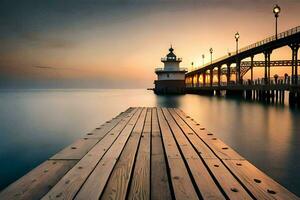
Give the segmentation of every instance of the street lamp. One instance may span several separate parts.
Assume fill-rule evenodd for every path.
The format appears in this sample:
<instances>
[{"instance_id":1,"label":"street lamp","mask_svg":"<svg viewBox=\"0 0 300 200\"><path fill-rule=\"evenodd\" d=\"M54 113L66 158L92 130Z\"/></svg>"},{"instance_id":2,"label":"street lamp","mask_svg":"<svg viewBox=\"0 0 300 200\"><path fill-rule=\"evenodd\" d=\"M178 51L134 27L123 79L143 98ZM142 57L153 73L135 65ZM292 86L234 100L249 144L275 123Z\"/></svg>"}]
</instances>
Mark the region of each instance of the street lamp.
<instances>
[{"instance_id":1,"label":"street lamp","mask_svg":"<svg viewBox=\"0 0 300 200\"><path fill-rule=\"evenodd\" d=\"M205 56L206 55L202 54L203 64L204 67L204 62Z\"/></svg>"},{"instance_id":2,"label":"street lamp","mask_svg":"<svg viewBox=\"0 0 300 200\"><path fill-rule=\"evenodd\" d=\"M211 65L212 63L212 57L213 49L211 48L210 47L209 51L211 55Z\"/></svg>"},{"instance_id":3,"label":"street lamp","mask_svg":"<svg viewBox=\"0 0 300 200\"><path fill-rule=\"evenodd\" d=\"M238 41L240 37L240 35L237 31L235 35L236 43L236 54L238 54Z\"/></svg>"},{"instance_id":4,"label":"street lamp","mask_svg":"<svg viewBox=\"0 0 300 200\"><path fill-rule=\"evenodd\" d=\"M238 56L236 56L236 70L237 70L236 73L236 82L239 83L240 81L240 65L238 60ZM235 35L236 36L234 36L236 40L236 55L238 54L238 41L240 37L239 33L237 31Z\"/></svg>"},{"instance_id":5,"label":"street lamp","mask_svg":"<svg viewBox=\"0 0 300 200\"><path fill-rule=\"evenodd\" d=\"M277 36L277 23L280 11L281 11L281 8L276 4L273 9L273 12L275 16L275 33L276 41L278 37Z\"/></svg>"}]
</instances>

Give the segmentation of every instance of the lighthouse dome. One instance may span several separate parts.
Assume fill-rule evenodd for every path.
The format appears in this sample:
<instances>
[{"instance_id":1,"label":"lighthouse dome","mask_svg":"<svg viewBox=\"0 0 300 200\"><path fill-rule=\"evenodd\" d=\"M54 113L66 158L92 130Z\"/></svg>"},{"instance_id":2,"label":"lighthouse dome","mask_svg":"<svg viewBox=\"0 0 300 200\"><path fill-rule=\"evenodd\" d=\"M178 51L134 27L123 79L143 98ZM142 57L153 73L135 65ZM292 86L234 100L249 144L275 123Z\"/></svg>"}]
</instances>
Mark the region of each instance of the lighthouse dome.
<instances>
[{"instance_id":1,"label":"lighthouse dome","mask_svg":"<svg viewBox=\"0 0 300 200\"><path fill-rule=\"evenodd\" d=\"M167 60L173 61L171 60L176 60L176 55L173 53L174 49L173 50L172 45L169 49L169 52L166 57L167 57Z\"/></svg>"}]
</instances>

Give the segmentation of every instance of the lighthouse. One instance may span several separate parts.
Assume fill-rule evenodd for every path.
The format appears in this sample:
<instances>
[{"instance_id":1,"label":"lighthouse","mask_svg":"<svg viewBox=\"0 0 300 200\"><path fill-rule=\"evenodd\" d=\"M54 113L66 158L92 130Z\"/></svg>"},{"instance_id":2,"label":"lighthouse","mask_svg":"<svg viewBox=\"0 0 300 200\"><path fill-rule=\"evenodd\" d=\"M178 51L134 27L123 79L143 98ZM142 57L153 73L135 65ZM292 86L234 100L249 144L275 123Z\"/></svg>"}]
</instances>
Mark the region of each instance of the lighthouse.
<instances>
[{"instance_id":1,"label":"lighthouse","mask_svg":"<svg viewBox=\"0 0 300 200\"><path fill-rule=\"evenodd\" d=\"M154 91L157 94L183 94L185 91L185 73L188 71L184 68L180 68L180 64L182 61L182 59L177 57L174 53L174 48L173 50L172 45L169 49L169 53L165 57L161 58L161 61L164 65L164 67L158 68L155 69L155 73L157 74L157 80L154 81L155 86Z\"/></svg>"}]
</instances>

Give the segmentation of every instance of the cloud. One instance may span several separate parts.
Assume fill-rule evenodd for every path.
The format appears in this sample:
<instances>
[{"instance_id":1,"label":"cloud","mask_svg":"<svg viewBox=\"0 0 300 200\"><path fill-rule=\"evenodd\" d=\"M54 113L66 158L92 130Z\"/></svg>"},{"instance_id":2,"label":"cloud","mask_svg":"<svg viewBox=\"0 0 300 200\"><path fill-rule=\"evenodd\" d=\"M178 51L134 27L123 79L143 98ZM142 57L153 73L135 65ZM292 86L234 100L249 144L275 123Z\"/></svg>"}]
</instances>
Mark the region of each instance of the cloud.
<instances>
[{"instance_id":1,"label":"cloud","mask_svg":"<svg viewBox=\"0 0 300 200\"><path fill-rule=\"evenodd\" d=\"M75 47L76 45L76 43L69 39L63 38L62 38L55 36L43 35L42 33L30 32L20 32L19 35L21 39L34 45L36 45L44 48L63 49L70 49Z\"/></svg>"},{"instance_id":2,"label":"cloud","mask_svg":"<svg viewBox=\"0 0 300 200\"><path fill-rule=\"evenodd\" d=\"M78 71L82 71L80 69L70 68L59 67L51 66L32 66L32 67L37 69L52 70L63 70Z\"/></svg>"}]
</instances>

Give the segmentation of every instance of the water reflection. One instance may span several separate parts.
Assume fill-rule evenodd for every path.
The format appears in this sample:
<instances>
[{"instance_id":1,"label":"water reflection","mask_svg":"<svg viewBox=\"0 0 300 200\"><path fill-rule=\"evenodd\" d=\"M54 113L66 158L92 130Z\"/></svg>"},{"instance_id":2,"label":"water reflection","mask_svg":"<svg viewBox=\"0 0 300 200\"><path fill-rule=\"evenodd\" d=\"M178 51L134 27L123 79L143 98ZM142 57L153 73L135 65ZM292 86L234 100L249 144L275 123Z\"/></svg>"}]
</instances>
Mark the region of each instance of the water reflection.
<instances>
[{"instance_id":1,"label":"water reflection","mask_svg":"<svg viewBox=\"0 0 300 200\"><path fill-rule=\"evenodd\" d=\"M131 106L148 106L179 107L208 129L269 175L295 193L300 195L300 174L298 170L300 166L300 153L299 149L300 143L300 111L292 110L287 107L265 105L260 103L243 101L236 99L230 99L193 95L169 96L156 96L151 91L141 90L41 90L37 91L28 90L24 91L18 91L0 92L0 128L1 132L0 149L0 188L13 181L56 152L82 135Z\"/></svg>"}]
</instances>

